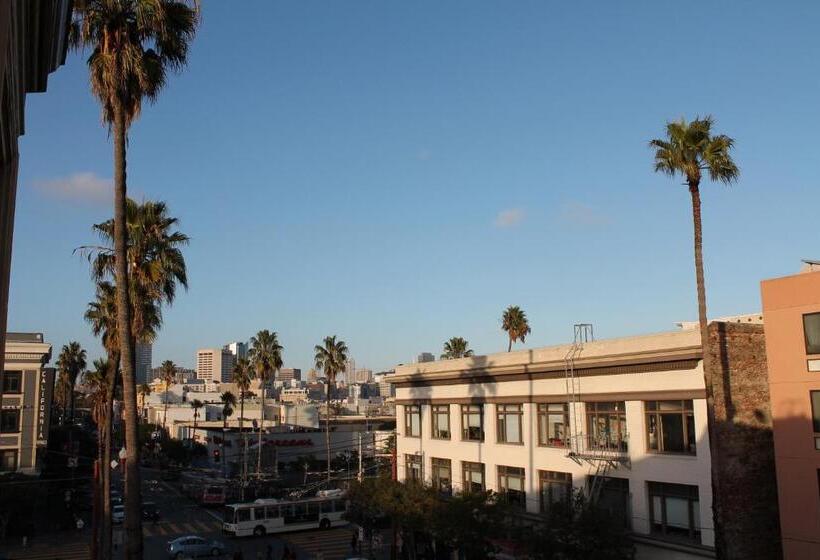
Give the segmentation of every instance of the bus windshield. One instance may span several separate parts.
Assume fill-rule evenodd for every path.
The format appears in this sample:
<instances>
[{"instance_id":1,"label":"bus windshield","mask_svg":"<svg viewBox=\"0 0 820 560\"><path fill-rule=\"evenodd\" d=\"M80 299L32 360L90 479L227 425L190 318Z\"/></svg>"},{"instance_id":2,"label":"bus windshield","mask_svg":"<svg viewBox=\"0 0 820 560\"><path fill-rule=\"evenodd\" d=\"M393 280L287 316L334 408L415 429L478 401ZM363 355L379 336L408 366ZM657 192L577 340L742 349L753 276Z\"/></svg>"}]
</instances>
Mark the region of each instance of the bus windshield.
<instances>
[{"instance_id":1,"label":"bus windshield","mask_svg":"<svg viewBox=\"0 0 820 560\"><path fill-rule=\"evenodd\" d=\"M224 523L232 524L235 523L235 508L232 506L226 506L223 511L223 519Z\"/></svg>"}]
</instances>

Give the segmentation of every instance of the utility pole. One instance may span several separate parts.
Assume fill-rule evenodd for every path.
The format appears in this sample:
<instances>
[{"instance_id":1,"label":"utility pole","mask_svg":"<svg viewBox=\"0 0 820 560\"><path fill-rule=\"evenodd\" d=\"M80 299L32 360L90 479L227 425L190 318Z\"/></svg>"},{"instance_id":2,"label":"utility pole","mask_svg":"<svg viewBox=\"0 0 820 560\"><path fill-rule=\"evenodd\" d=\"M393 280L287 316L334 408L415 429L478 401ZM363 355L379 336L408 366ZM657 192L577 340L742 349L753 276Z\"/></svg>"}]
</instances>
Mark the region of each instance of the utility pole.
<instances>
[{"instance_id":1,"label":"utility pole","mask_svg":"<svg viewBox=\"0 0 820 560\"><path fill-rule=\"evenodd\" d=\"M362 483L363 477L363 470L362 447L362 433L358 431L358 481Z\"/></svg>"}]
</instances>

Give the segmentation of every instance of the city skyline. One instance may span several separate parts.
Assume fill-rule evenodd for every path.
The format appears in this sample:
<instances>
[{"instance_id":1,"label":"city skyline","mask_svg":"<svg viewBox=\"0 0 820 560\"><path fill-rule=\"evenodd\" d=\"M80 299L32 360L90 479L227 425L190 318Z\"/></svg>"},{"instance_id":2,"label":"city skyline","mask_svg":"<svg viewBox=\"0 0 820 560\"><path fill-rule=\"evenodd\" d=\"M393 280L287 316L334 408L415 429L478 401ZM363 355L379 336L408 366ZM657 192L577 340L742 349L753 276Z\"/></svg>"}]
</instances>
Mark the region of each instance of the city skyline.
<instances>
[{"instance_id":1,"label":"city skyline","mask_svg":"<svg viewBox=\"0 0 820 560\"><path fill-rule=\"evenodd\" d=\"M661 6L645 6L638 15L618 6L569 6L556 13L547 6L526 3L508 10L477 3L405 7L248 4L260 16L239 24L220 3L210 3L187 68L133 126L128 188L134 198L162 198L193 240L185 252L192 287L164 311L165 323L154 345L155 364L167 358L190 368L197 349L248 338L263 327L280 333L286 367L311 368L314 344L335 333L358 359L376 372L409 362L422 351L439 355L445 339L462 335L478 355L505 348L499 317L507 305L521 305L533 330L523 348L569 341L573 322L592 322L601 338L674 329L674 322L696 319L688 194L677 182L653 173L648 140L661 135L666 120L713 113L717 131L734 136L741 177L736 187L703 186L705 251L710 317L760 311L758 280L792 272L798 259L817 257L811 210L820 202L811 136L820 120L812 98L819 79L804 66L820 54L810 23L820 17L820 6L802 2L797 10L772 12L764 2L749 4L743 12L717 5L676 19ZM90 225L110 218L111 150L88 87L84 56L73 56L49 81L49 95L29 97L21 153L8 330L40 330L56 344L78 339L93 358L102 354L81 315L94 294L86 263L72 249L95 240ZM700 35L685 56L710 61L688 82L658 45L695 27ZM270 66L260 70L223 47L238 36L242 51L273 53ZM348 268L330 277L320 271L329 251ZM242 265L243 275L212 264L216 255ZM61 297L42 297L53 288L51 270L60 269ZM777 77L760 89L760 75ZM786 200L791 212L772 214ZM229 80L214 79L228 67Z\"/></svg>"}]
</instances>

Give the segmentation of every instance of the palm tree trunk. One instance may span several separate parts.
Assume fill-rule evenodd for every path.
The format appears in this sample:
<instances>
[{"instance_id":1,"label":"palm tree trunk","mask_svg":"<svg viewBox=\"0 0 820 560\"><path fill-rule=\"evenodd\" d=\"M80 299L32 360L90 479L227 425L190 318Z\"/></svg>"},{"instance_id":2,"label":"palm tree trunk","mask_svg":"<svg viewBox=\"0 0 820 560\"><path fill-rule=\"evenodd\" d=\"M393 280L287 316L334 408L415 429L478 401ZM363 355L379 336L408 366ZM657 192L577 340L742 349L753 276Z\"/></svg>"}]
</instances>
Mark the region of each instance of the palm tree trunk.
<instances>
[{"instance_id":1,"label":"palm tree trunk","mask_svg":"<svg viewBox=\"0 0 820 560\"><path fill-rule=\"evenodd\" d=\"M326 394L326 431L326 449L327 471L327 478L328 488L329 488L331 480L330 446L329 427L330 405L330 393L331 385L328 379Z\"/></svg>"},{"instance_id":2,"label":"palm tree trunk","mask_svg":"<svg viewBox=\"0 0 820 560\"><path fill-rule=\"evenodd\" d=\"M163 432L165 432L167 428L166 429L167 421L168 396L169 389L169 385L166 381L166 385L164 399L164 407L163 428Z\"/></svg>"},{"instance_id":3,"label":"palm tree trunk","mask_svg":"<svg viewBox=\"0 0 820 560\"><path fill-rule=\"evenodd\" d=\"M244 390L240 388L240 416L239 420L240 438L240 442L242 446L242 460L240 496L241 500L244 500L245 486L247 478L247 439L243 428L244 426L244 399L245 397Z\"/></svg>"},{"instance_id":4,"label":"palm tree trunk","mask_svg":"<svg viewBox=\"0 0 820 560\"><path fill-rule=\"evenodd\" d=\"M141 519L141 485L139 464L138 419L137 414L134 355L129 296L126 214L126 125L123 107L116 107L113 127L114 149L114 235L117 317L123 385L123 395L125 418L125 442L126 446L125 477L125 560L142 560L143 550Z\"/></svg>"},{"instance_id":5,"label":"palm tree trunk","mask_svg":"<svg viewBox=\"0 0 820 560\"><path fill-rule=\"evenodd\" d=\"M103 453L101 482L102 486L102 515L100 545L100 559L105 560L111 558L112 547L111 496L111 470L113 411L113 399L117 377L117 372L119 357L117 353L112 352L109 356L109 365L107 391L103 424Z\"/></svg>"},{"instance_id":6,"label":"palm tree trunk","mask_svg":"<svg viewBox=\"0 0 820 560\"><path fill-rule=\"evenodd\" d=\"M508 343L508 352L511 352L512 341L512 337L510 337Z\"/></svg>"},{"instance_id":7,"label":"palm tree trunk","mask_svg":"<svg viewBox=\"0 0 820 560\"><path fill-rule=\"evenodd\" d=\"M224 413L225 411L223 410L223 422L222 439L220 445L220 453L221 457L222 465L223 478L227 478L227 474L226 463L227 461L224 450L225 446L225 441L227 426L227 417Z\"/></svg>"},{"instance_id":8,"label":"palm tree trunk","mask_svg":"<svg viewBox=\"0 0 820 560\"><path fill-rule=\"evenodd\" d=\"M713 464L718 464L718 450L715 431L714 399L712 379L711 357L709 339L702 248L702 234L701 203L698 182L690 182L689 187L692 203L692 207L694 231L694 250L698 307L699 328L701 337L702 353L702 363L704 375L705 391L707 403L707 418L710 452ZM717 558L724 558L723 549L719 493L719 477L716 469L711 469L712 487L712 507L716 541L715 546Z\"/></svg>"},{"instance_id":9,"label":"palm tree trunk","mask_svg":"<svg viewBox=\"0 0 820 560\"><path fill-rule=\"evenodd\" d=\"M264 426L264 416L265 394L265 382L263 377L260 384L261 398L260 421L260 427L258 437L258 449L257 470L256 474L258 479L261 473L262 444L262 434Z\"/></svg>"}]
</instances>

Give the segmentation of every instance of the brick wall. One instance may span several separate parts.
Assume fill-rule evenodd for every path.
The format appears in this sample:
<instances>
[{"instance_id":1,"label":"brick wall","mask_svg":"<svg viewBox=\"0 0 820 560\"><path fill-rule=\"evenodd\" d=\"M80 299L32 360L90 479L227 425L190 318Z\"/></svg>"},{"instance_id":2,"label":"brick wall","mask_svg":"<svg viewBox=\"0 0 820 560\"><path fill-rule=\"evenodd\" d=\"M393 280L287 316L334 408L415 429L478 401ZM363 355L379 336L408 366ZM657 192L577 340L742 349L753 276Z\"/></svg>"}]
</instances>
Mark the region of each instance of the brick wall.
<instances>
[{"instance_id":1,"label":"brick wall","mask_svg":"<svg viewBox=\"0 0 820 560\"><path fill-rule=\"evenodd\" d=\"M730 559L778 559L782 557L781 551L776 479L764 331L764 325L714 322L709 325L709 349L712 360L707 381L712 385L714 421L713 436L716 443L713 455L714 489L720 529L717 546L721 549L720 557Z\"/></svg>"}]
</instances>

